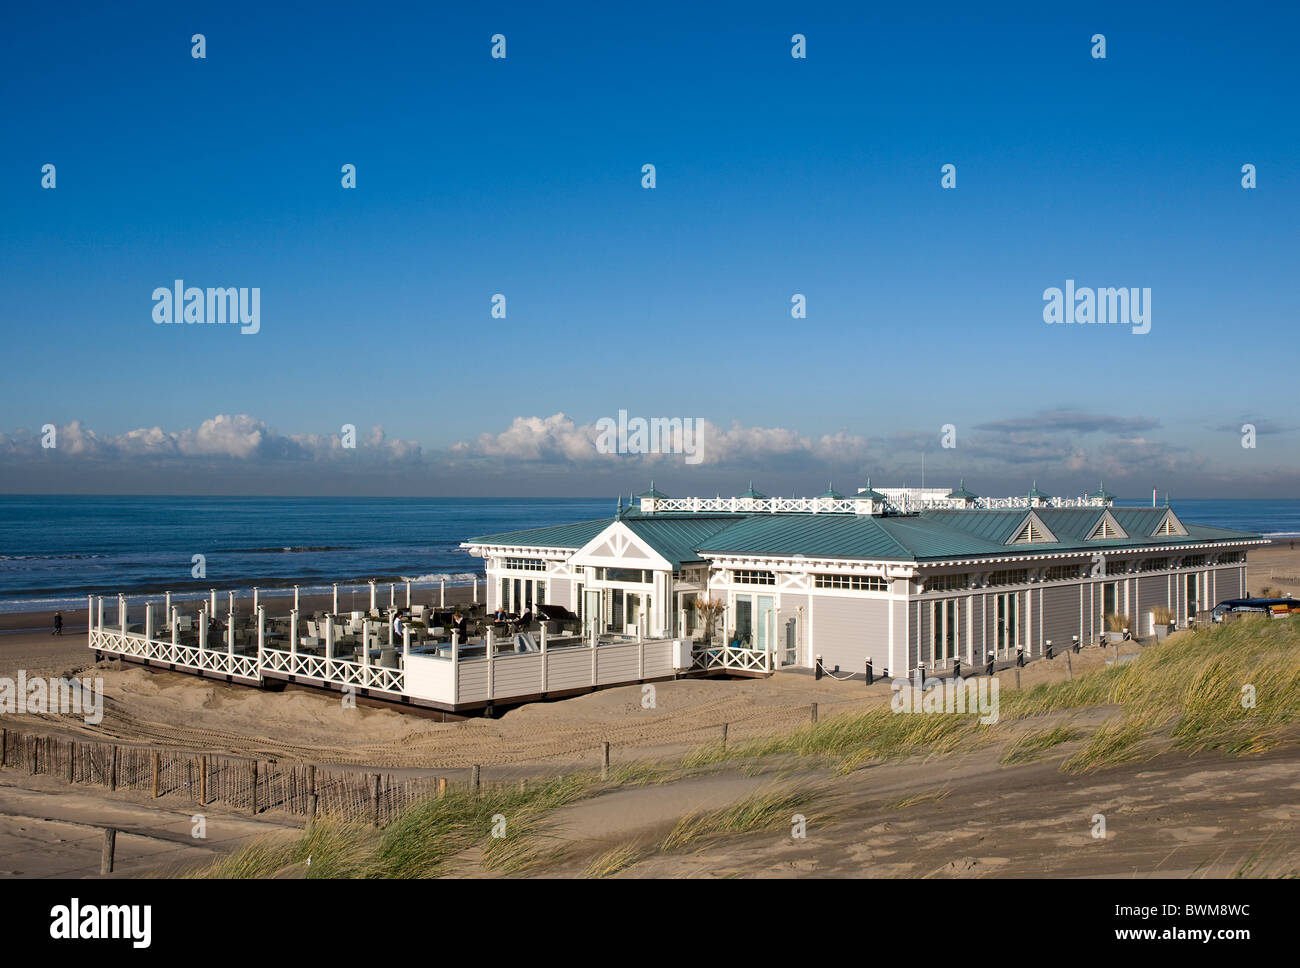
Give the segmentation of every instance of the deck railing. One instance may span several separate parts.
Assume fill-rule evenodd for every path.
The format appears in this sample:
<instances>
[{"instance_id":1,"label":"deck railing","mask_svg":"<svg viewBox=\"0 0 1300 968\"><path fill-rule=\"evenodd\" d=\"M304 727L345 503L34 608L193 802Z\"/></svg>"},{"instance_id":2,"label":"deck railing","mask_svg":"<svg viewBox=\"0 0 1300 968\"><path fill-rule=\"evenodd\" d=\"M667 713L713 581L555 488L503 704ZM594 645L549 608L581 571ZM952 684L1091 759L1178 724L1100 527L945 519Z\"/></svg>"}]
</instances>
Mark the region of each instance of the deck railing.
<instances>
[{"instance_id":1,"label":"deck railing","mask_svg":"<svg viewBox=\"0 0 1300 968\"><path fill-rule=\"evenodd\" d=\"M257 681L261 679L257 656L232 653L225 649L206 649L159 640L148 639L139 634L92 627L89 632L90 648L177 666L197 671L208 671Z\"/></svg>"},{"instance_id":2,"label":"deck railing","mask_svg":"<svg viewBox=\"0 0 1300 968\"><path fill-rule=\"evenodd\" d=\"M694 668L706 671L716 669L767 673L773 671L773 652L766 650L759 650L735 647L729 644L715 646L705 646L696 651Z\"/></svg>"}]
</instances>

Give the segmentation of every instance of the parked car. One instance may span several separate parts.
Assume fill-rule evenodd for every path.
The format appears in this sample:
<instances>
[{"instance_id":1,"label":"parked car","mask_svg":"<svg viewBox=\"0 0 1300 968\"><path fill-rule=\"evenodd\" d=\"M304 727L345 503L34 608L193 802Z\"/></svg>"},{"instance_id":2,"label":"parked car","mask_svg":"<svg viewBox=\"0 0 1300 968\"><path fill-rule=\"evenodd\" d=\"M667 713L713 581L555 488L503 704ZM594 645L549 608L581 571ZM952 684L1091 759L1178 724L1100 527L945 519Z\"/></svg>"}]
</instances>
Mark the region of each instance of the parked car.
<instances>
[{"instance_id":1,"label":"parked car","mask_svg":"<svg viewBox=\"0 0 1300 968\"><path fill-rule=\"evenodd\" d=\"M1214 622L1221 622L1227 613L1245 613L1270 614L1276 617L1283 617L1295 613L1300 613L1300 599L1284 598L1242 598L1222 601L1210 612Z\"/></svg>"}]
</instances>

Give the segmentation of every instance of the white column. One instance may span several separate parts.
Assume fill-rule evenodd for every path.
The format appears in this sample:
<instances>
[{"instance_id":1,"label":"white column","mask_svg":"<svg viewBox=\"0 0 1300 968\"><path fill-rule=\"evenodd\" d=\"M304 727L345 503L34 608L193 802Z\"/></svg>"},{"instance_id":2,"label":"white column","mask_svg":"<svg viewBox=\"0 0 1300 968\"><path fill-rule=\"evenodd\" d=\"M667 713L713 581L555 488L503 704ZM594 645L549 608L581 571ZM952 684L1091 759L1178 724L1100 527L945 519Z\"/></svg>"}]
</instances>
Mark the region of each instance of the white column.
<instances>
[{"instance_id":1,"label":"white column","mask_svg":"<svg viewBox=\"0 0 1300 968\"><path fill-rule=\"evenodd\" d=\"M290 636L290 652L292 656L296 656L298 645L298 610L296 606L291 612L290 617L290 626L289 630Z\"/></svg>"},{"instance_id":2,"label":"white column","mask_svg":"<svg viewBox=\"0 0 1300 968\"><path fill-rule=\"evenodd\" d=\"M215 589L210 589L210 593L209 612L211 615L215 615L216 603L216 593Z\"/></svg>"},{"instance_id":3,"label":"white column","mask_svg":"<svg viewBox=\"0 0 1300 968\"><path fill-rule=\"evenodd\" d=\"M377 607L376 594L376 583L373 579L369 581L370 589L370 610L374 611Z\"/></svg>"},{"instance_id":4,"label":"white column","mask_svg":"<svg viewBox=\"0 0 1300 968\"><path fill-rule=\"evenodd\" d=\"M331 660L334 658L334 636L333 615L327 615L325 621L325 658Z\"/></svg>"},{"instance_id":5,"label":"white column","mask_svg":"<svg viewBox=\"0 0 1300 968\"><path fill-rule=\"evenodd\" d=\"M472 580L472 586L473 602L476 603L478 602L478 592L477 577L475 576Z\"/></svg>"},{"instance_id":6,"label":"white column","mask_svg":"<svg viewBox=\"0 0 1300 968\"><path fill-rule=\"evenodd\" d=\"M403 653L404 659L409 659L410 653L410 627L409 626L404 626L403 633Z\"/></svg>"},{"instance_id":7,"label":"white column","mask_svg":"<svg viewBox=\"0 0 1300 968\"><path fill-rule=\"evenodd\" d=\"M152 603L147 602L145 606L145 636L146 640L153 640L153 612Z\"/></svg>"},{"instance_id":8,"label":"white column","mask_svg":"<svg viewBox=\"0 0 1300 968\"><path fill-rule=\"evenodd\" d=\"M253 602L252 606L255 614L260 607L259 600L259 588L254 585L253 592Z\"/></svg>"},{"instance_id":9,"label":"white column","mask_svg":"<svg viewBox=\"0 0 1300 968\"><path fill-rule=\"evenodd\" d=\"M209 620L209 613L204 609L200 609L198 617L199 621L199 646L201 651L207 649L207 644Z\"/></svg>"},{"instance_id":10,"label":"white column","mask_svg":"<svg viewBox=\"0 0 1300 968\"><path fill-rule=\"evenodd\" d=\"M333 588L332 614L338 614L338 585L334 583Z\"/></svg>"},{"instance_id":11,"label":"white column","mask_svg":"<svg viewBox=\"0 0 1300 968\"><path fill-rule=\"evenodd\" d=\"M409 580L405 582L405 604L408 609L412 606L412 600L411 583Z\"/></svg>"},{"instance_id":12,"label":"white column","mask_svg":"<svg viewBox=\"0 0 1300 968\"><path fill-rule=\"evenodd\" d=\"M95 596L89 594L88 598L87 619L87 644L88 648L93 647L93 634L95 627L94 615L95 605Z\"/></svg>"},{"instance_id":13,"label":"white column","mask_svg":"<svg viewBox=\"0 0 1300 968\"><path fill-rule=\"evenodd\" d=\"M549 661L547 628L547 624L544 620L541 625L541 639L540 644L542 659L541 658L542 670L541 692L546 693L549 687Z\"/></svg>"},{"instance_id":14,"label":"white column","mask_svg":"<svg viewBox=\"0 0 1300 968\"><path fill-rule=\"evenodd\" d=\"M127 631L127 617L125 601L125 596L119 593L118 600L118 616L121 634L125 635Z\"/></svg>"},{"instance_id":15,"label":"white column","mask_svg":"<svg viewBox=\"0 0 1300 968\"><path fill-rule=\"evenodd\" d=\"M395 584L390 583L390 609L395 608L395 603L396 599L395 594Z\"/></svg>"},{"instance_id":16,"label":"white column","mask_svg":"<svg viewBox=\"0 0 1300 968\"><path fill-rule=\"evenodd\" d=\"M229 601L229 612L233 614L235 611L235 594L233 590L228 593Z\"/></svg>"},{"instance_id":17,"label":"white column","mask_svg":"<svg viewBox=\"0 0 1300 968\"><path fill-rule=\"evenodd\" d=\"M446 583L445 580L440 580L440 607L445 607L445 587Z\"/></svg>"},{"instance_id":18,"label":"white column","mask_svg":"<svg viewBox=\"0 0 1300 968\"><path fill-rule=\"evenodd\" d=\"M97 627L99 631L102 631L104 626L104 597L99 595L97 605Z\"/></svg>"},{"instance_id":19,"label":"white column","mask_svg":"<svg viewBox=\"0 0 1300 968\"><path fill-rule=\"evenodd\" d=\"M171 615L172 611L172 593L169 591L165 591L165 615Z\"/></svg>"},{"instance_id":20,"label":"white column","mask_svg":"<svg viewBox=\"0 0 1300 968\"><path fill-rule=\"evenodd\" d=\"M298 612L300 608L300 600L299 585L294 586L294 595L293 612Z\"/></svg>"},{"instance_id":21,"label":"white column","mask_svg":"<svg viewBox=\"0 0 1300 968\"><path fill-rule=\"evenodd\" d=\"M227 648L228 654L233 656L235 644L235 615L233 608L228 614L227 637Z\"/></svg>"},{"instance_id":22,"label":"white column","mask_svg":"<svg viewBox=\"0 0 1300 968\"><path fill-rule=\"evenodd\" d=\"M263 661L263 655L265 648L265 612L263 607L259 606L257 610L257 626L258 648L258 663L260 668Z\"/></svg>"}]
</instances>

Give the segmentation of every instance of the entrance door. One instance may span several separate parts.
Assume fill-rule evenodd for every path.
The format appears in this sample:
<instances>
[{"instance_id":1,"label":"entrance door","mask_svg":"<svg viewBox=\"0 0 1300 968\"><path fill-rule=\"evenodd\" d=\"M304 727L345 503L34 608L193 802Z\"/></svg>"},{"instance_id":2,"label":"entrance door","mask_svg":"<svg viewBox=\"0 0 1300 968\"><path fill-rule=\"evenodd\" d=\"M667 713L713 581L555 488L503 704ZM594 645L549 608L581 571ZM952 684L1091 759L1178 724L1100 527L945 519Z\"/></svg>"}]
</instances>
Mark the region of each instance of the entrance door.
<instances>
[{"instance_id":1,"label":"entrance door","mask_svg":"<svg viewBox=\"0 0 1300 968\"><path fill-rule=\"evenodd\" d=\"M1199 575L1195 574L1189 574L1185 576L1185 581L1187 612L1189 618L1194 618L1199 609L1199 596L1198 592L1199 580Z\"/></svg>"},{"instance_id":2,"label":"entrance door","mask_svg":"<svg viewBox=\"0 0 1300 968\"><path fill-rule=\"evenodd\" d=\"M996 625L995 643L997 656L1005 658L1013 654L1018 643L1018 620L1019 614L1018 601L1019 597L1018 593L1004 593L995 595L996 605L995 609Z\"/></svg>"},{"instance_id":3,"label":"entrance door","mask_svg":"<svg viewBox=\"0 0 1300 968\"><path fill-rule=\"evenodd\" d=\"M756 634L754 648L761 651L767 651L774 650L775 646L771 639L775 632L774 598L770 596L758 595L757 600Z\"/></svg>"},{"instance_id":4,"label":"entrance door","mask_svg":"<svg viewBox=\"0 0 1300 968\"><path fill-rule=\"evenodd\" d=\"M785 666L797 664L797 629L796 618L792 617L785 620L783 631L784 631L783 654L781 665Z\"/></svg>"},{"instance_id":5,"label":"entrance door","mask_svg":"<svg viewBox=\"0 0 1300 968\"><path fill-rule=\"evenodd\" d=\"M753 648L753 604L751 596L737 596L735 600L736 610L736 619L733 640L738 639L742 648Z\"/></svg>"}]
</instances>

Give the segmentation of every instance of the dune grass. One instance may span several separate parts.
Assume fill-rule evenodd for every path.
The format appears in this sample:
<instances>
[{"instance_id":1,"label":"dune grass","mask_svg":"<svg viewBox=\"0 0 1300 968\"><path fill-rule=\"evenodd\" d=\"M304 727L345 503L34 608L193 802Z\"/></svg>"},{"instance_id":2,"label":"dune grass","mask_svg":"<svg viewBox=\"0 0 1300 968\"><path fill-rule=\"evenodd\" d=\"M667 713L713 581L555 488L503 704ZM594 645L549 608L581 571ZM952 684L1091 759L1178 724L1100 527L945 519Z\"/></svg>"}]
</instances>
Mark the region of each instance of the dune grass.
<instances>
[{"instance_id":1,"label":"dune grass","mask_svg":"<svg viewBox=\"0 0 1300 968\"><path fill-rule=\"evenodd\" d=\"M779 827L788 828L792 825L794 812L812 799L809 792L790 789L757 790L729 806L714 810L693 812L682 818L658 846L661 853L698 845L728 834L740 834Z\"/></svg>"},{"instance_id":2,"label":"dune grass","mask_svg":"<svg viewBox=\"0 0 1300 968\"><path fill-rule=\"evenodd\" d=\"M1012 742L1003 754L1000 761L1005 765L1011 765L1029 762L1037 758L1043 753L1059 745L1070 741L1082 735L1081 730L1061 725L1057 725L1042 729L1026 732Z\"/></svg>"}]
</instances>

